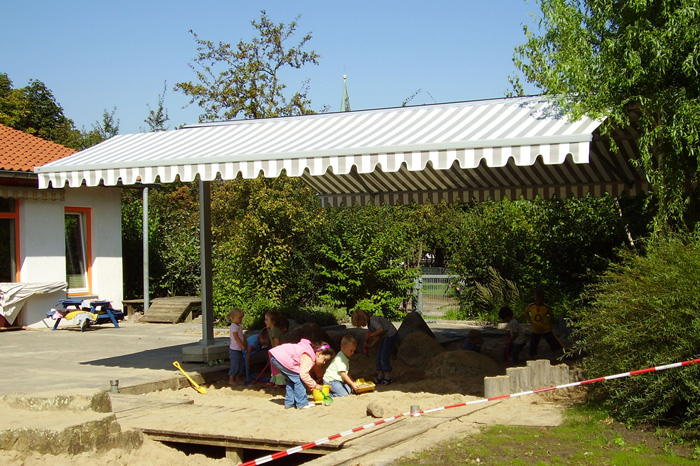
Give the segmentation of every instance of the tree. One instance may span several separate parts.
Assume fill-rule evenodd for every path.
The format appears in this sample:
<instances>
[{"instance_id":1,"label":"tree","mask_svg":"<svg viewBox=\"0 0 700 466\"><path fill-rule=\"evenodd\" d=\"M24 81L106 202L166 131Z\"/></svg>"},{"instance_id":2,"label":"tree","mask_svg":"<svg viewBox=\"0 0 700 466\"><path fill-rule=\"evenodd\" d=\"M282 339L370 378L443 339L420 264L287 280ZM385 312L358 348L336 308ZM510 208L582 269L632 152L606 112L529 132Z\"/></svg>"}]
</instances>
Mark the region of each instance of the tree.
<instances>
[{"instance_id":1,"label":"tree","mask_svg":"<svg viewBox=\"0 0 700 466\"><path fill-rule=\"evenodd\" d=\"M115 120L116 106L110 113L104 108L102 121L97 121L93 124L93 128L89 131L81 130L70 146L80 150L90 147L97 144L118 134L119 132L119 120Z\"/></svg>"},{"instance_id":2,"label":"tree","mask_svg":"<svg viewBox=\"0 0 700 466\"><path fill-rule=\"evenodd\" d=\"M697 185L700 154L700 30L697 26L700 16L697 0L622 0L538 0L541 6L540 36L525 26L527 42L515 50L514 62L529 82L534 83L557 102L566 113L577 119L584 114L597 118L608 117L602 131L609 132L616 126L624 127L631 123L640 132L639 147L642 165L658 197L659 208L655 221L656 232L680 228L689 220L687 207L697 195L685 188Z\"/></svg>"},{"instance_id":3,"label":"tree","mask_svg":"<svg viewBox=\"0 0 700 466\"><path fill-rule=\"evenodd\" d=\"M312 36L306 33L296 45L287 48L286 44L293 36L297 27L297 22L273 24L262 9L260 20L250 22L260 35L248 43L241 40L235 47L223 42L214 43L200 38L195 32L191 31L197 44L198 55L190 66L197 75L197 83L189 82L176 83L175 89L191 97L190 103L197 103L203 110L199 121L211 121L217 119L234 119L241 115L246 118L262 118L312 113L307 95L308 81L304 82L299 90L287 98L284 93L286 86L280 79L280 74L287 68L298 69L307 64L317 64L320 57L316 52L302 50ZM219 66L225 69L217 72Z\"/></svg>"},{"instance_id":4,"label":"tree","mask_svg":"<svg viewBox=\"0 0 700 466\"><path fill-rule=\"evenodd\" d=\"M59 105L50 89L42 82L38 80L31 80L26 87L19 89L13 89L12 82L7 74L3 73L0 76L0 123L47 140L71 147L77 132L72 121L64 115L63 108Z\"/></svg>"},{"instance_id":5,"label":"tree","mask_svg":"<svg viewBox=\"0 0 700 466\"><path fill-rule=\"evenodd\" d=\"M6 73L0 73L0 123L16 129L59 144L79 150L89 147L117 134L119 129L119 122L114 120L115 108L111 113L104 110L102 122L97 121L90 131L76 129L73 121L65 116L62 107L56 100L51 90L42 82L38 80L31 80L26 87L14 90L12 81Z\"/></svg>"},{"instance_id":6,"label":"tree","mask_svg":"<svg viewBox=\"0 0 700 466\"><path fill-rule=\"evenodd\" d=\"M169 118L168 113L164 106L164 100L167 87L167 79L164 83L163 93L158 95L158 103L156 109L153 109L147 104L149 111L148 117L144 120L149 126L149 131L153 132L160 131L165 131L169 128L165 125Z\"/></svg>"}]
</instances>

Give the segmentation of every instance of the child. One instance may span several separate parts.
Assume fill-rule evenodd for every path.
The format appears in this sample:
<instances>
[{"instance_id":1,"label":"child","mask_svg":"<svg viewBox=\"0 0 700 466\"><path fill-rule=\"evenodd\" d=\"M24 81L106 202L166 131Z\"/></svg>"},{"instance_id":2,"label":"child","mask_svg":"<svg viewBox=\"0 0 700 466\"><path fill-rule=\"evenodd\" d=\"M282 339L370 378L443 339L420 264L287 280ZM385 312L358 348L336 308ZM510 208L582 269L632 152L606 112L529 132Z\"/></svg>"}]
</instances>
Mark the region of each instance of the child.
<instances>
[{"instance_id":1,"label":"child","mask_svg":"<svg viewBox=\"0 0 700 466\"><path fill-rule=\"evenodd\" d=\"M313 407L313 403L309 403L305 386L312 390L317 389L322 390L322 385L317 384L309 374L316 364L322 365L334 356L334 351L327 343L323 342L312 344L308 339L301 339L299 343L288 343L277 346L269 350L271 365L274 372L283 374L286 380L285 408L307 409Z\"/></svg>"},{"instance_id":2,"label":"child","mask_svg":"<svg viewBox=\"0 0 700 466\"><path fill-rule=\"evenodd\" d=\"M390 357L393 351L398 336L398 332L392 323L387 319L383 317L370 315L363 310L359 309L354 311L351 316L351 321L354 327L362 327L367 326L369 331L365 343L365 350L379 343L379 348L376 359L377 379L377 384L381 384L388 385L392 382Z\"/></svg>"},{"instance_id":3,"label":"child","mask_svg":"<svg viewBox=\"0 0 700 466\"><path fill-rule=\"evenodd\" d=\"M529 354L532 357L536 355L541 338L544 338L552 351L562 347L562 346L552 332L551 327L553 319L553 311L548 305L544 304L544 290L539 288L535 290L533 298L534 302L529 304L525 310L525 314L531 325L531 336Z\"/></svg>"},{"instance_id":4,"label":"child","mask_svg":"<svg viewBox=\"0 0 700 466\"><path fill-rule=\"evenodd\" d=\"M246 358L246 380L248 380L249 374L248 372L251 366L251 362L256 363L263 362L263 365L267 359L265 354L261 354L262 358L258 357L251 359L252 356L264 349L268 348L270 345L270 341L267 328L265 328L259 333L248 337L247 342L247 348L245 356Z\"/></svg>"},{"instance_id":5,"label":"child","mask_svg":"<svg viewBox=\"0 0 700 466\"><path fill-rule=\"evenodd\" d=\"M279 325L283 317L278 311L267 311L264 320L270 341L270 348L273 348L281 344L283 333ZM285 378L281 373L271 374L269 385L272 386L280 386L285 385Z\"/></svg>"},{"instance_id":6,"label":"child","mask_svg":"<svg viewBox=\"0 0 700 466\"><path fill-rule=\"evenodd\" d=\"M357 390L355 383L349 375L349 358L353 356L357 348L357 340L351 335L345 335L341 341L341 351L335 356L326 370L323 379L325 384L330 386L330 397L337 397L347 396L353 391Z\"/></svg>"},{"instance_id":7,"label":"child","mask_svg":"<svg viewBox=\"0 0 700 466\"><path fill-rule=\"evenodd\" d=\"M519 354L525 346L526 342L526 337L522 325L514 318L512 310L506 306L499 309L499 318L507 324L505 357L507 363L517 364L519 359Z\"/></svg>"},{"instance_id":8,"label":"child","mask_svg":"<svg viewBox=\"0 0 700 466\"><path fill-rule=\"evenodd\" d=\"M282 335L283 335L282 331L279 327L279 322L282 317L280 313L276 311L267 311L264 318L265 325L268 331L270 342L270 347L275 347L281 344Z\"/></svg>"},{"instance_id":9,"label":"child","mask_svg":"<svg viewBox=\"0 0 700 466\"><path fill-rule=\"evenodd\" d=\"M241 383L241 375L245 368L243 354L246 348L245 341L241 324L245 312L239 308L234 308L228 313L228 318L231 322L230 333L229 357L231 365L229 371L229 385L236 385Z\"/></svg>"},{"instance_id":10,"label":"child","mask_svg":"<svg viewBox=\"0 0 700 466\"><path fill-rule=\"evenodd\" d=\"M464 350L468 350L480 353L484 341L482 335L480 331L475 329L473 329L468 332L468 338L465 344L462 349Z\"/></svg>"}]
</instances>

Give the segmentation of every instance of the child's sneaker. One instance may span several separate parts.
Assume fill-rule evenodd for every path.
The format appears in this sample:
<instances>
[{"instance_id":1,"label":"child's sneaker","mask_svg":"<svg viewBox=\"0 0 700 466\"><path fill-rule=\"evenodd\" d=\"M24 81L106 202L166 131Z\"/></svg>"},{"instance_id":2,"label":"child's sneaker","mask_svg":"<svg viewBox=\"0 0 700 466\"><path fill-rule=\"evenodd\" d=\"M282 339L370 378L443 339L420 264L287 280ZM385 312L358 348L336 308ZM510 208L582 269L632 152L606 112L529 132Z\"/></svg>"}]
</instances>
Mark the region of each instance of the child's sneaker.
<instances>
[{"instance_id":1,"label":"child's sneaker","mask_svg":"<svg viewBox=\"0 0 700 466\"><path fill-rule=\"evenodd\" d=\"M379 383L382 385L390 385L392 383L392 379L382 379Z\"/></svg>"},{"instance_id":2,"label":"child's sneaker","mask_svg":"<svg viewBox=\"0 0 700 466\"><path fill-rule=\"evenodd\" d=\"M297 409L309 409L314 407L314 404L310 403L307 404Z\"/></svg>"}]
</instances>

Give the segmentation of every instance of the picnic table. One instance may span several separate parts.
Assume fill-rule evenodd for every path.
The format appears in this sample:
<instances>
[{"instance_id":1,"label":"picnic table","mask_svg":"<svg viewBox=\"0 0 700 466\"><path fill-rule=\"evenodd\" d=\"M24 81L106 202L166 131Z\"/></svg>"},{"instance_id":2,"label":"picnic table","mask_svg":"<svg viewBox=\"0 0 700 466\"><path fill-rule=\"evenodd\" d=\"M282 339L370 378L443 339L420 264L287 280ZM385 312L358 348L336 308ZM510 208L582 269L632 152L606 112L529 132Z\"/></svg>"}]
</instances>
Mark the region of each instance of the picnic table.
<instances>
[{"instance_id":1,"label":"picnic table","mask_svg":"<svg viewBox=\"0 0 700 466\"><path fill-rule=\"evenodd\" d=\"M81 313L86 314L80 323L82 332L92 323L99 324L105 323L110 321L114 324L115 328L119 328L118 320L123 320L124 316L123 312L112 308L111 301L97 300L90 301L72 298L58 300L55 306L61 306L63 312L59 312L55 323L52 330L56 330L61 320L71 314L79 315ZM46 314L50 317L56 317L54 310ZM89 311L82 311L89 308Z\"/></svg>"}]
</instances>

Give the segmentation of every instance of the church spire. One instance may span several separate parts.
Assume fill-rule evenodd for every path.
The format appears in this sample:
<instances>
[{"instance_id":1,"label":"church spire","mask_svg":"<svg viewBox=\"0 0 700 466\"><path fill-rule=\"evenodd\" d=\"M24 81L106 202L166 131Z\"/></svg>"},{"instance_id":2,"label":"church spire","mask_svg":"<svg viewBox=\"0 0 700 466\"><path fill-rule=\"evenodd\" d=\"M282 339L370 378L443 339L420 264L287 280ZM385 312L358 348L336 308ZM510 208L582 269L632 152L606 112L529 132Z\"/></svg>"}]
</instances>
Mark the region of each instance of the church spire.
<instances>
[{"instance_id":1,"label":"church spire","mask_svg":"<svg viewBox=\"0 0 700 466\"><path fill-rule=\"evenodd\" d=\"M350 103L347 88L347 82L346 84L347 75L343 75L344 82L343 89L341 104L340 109L341 112L346 112L351 111Z\"/></svg>"}]
</instances>

